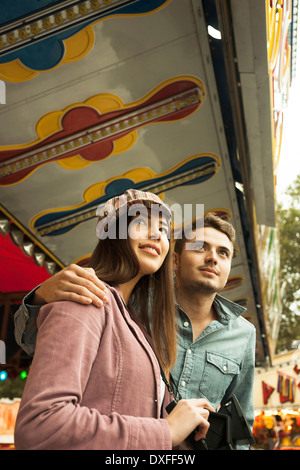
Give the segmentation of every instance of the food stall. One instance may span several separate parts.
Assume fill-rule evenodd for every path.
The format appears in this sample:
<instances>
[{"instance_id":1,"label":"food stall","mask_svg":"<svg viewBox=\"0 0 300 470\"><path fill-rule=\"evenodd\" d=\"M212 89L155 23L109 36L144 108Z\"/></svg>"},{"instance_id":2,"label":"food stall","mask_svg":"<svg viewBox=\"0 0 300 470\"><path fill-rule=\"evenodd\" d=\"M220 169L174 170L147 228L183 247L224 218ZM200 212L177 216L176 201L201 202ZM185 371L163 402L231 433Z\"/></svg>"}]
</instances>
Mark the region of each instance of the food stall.
<instances>
[{"instance_id":1,"label":"food stall","mask_svg":"<svg viewBox=\"0 0 300 470\"><path fill-rule=\"evenodd\" d=\"M12 399L14 400L0 398L0 450L10 450L14 449L14 428L17 414L19 409L20 399Z\"/></svg>"},{"instance_id":2,"label":"food stall","mask_svg":"<svg viewBox=\"0 0 300 470\"><path fill-rule=\"evenodd\" d=\"M300 350L296 350L279 356L275 359L272 367L268 368L257 368L256 371L254 389L255 419L253 431L255 439L255 448L274 450L295 449L300 450Z\"/></svg>"}]
</instances>

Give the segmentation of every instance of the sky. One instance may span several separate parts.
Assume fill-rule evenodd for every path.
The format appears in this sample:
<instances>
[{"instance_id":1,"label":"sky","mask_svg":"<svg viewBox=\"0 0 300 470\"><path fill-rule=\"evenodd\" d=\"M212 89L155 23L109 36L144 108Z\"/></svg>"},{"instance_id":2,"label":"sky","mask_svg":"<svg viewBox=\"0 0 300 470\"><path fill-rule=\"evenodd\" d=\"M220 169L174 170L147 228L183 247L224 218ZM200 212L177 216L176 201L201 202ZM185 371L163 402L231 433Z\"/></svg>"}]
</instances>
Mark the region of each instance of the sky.
<instances>
[{"instance_id":1,"label":"sky","mask_svg":"<svg viewBox=\"0 0 300 470\"><path fill-rule=\"evenodd\" d=\"M296 77L293 81L290 90L288 105L284 112L283 131L283 137L279 163L277 173L277 197L279 202L283 202L285 192L288 186L294 182L296 178L300 173L300 121L299 117L300 103L300 31L298 31L298 40L296 68Z\"/></svg>"}]
</instances>

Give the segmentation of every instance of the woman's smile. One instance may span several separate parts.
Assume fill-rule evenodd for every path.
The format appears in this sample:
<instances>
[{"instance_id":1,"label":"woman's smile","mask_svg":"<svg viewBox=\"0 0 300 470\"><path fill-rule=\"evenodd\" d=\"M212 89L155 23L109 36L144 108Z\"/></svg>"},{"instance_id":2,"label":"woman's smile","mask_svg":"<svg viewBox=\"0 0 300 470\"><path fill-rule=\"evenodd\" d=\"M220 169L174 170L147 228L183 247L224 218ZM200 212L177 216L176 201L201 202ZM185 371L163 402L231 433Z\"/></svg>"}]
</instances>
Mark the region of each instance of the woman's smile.
<instances>
[{"instance_id":1,"label":"woman's smile","mask_svg":"<svg viewBox=\"0 0 300 470\"><path fill-rule=\"evenodd\" d=\"M145 244L140 244L138 248L145 252L155 256L159 256L160 254L160 247L154 244L147 243Z\"/></svg>"}]
</instances>

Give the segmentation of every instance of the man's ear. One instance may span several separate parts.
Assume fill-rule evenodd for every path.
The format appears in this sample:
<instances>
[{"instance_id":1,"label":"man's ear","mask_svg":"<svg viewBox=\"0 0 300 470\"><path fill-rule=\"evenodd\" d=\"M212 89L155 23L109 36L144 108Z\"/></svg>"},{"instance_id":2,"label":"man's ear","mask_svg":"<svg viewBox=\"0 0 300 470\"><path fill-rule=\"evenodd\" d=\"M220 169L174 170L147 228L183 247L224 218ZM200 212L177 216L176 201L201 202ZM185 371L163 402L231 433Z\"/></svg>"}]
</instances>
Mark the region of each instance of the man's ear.
<instances>
[{"instance_id":1,"label":"man's ear","mask_svg":"<svg viewBox=\"0 0 300 470\"><path fill-rule=\"evenodd\" d=\"M173 252L172 256L173 266L173 270L176 271L179 269L179 257L178 253L174 252Z\"/></svg>"}]
</instances>

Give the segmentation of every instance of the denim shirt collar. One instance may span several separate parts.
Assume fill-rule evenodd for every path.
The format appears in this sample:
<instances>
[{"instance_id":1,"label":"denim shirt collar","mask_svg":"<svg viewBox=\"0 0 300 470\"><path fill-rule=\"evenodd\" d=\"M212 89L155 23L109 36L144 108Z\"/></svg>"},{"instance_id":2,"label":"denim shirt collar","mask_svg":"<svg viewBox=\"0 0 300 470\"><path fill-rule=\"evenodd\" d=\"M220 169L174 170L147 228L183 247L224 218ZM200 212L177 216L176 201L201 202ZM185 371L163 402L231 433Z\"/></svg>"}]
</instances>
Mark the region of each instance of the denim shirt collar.
<instances>
[{"instance_id":1,"label":"denim shirt collar","mask_svg":"<svg viewBox=\"0 0 300 470\"><path fill-rule=\"evenodd\" d=\"M213 305L217 313L219 321L224 324L228 324L229 321L237 318L244 313L247 309L244 307L226 298L225 298L218 294L217 293L213 302ZM178 307L182 310L179 304L178 303Z\"/></svg>"},{"instance_id":2,"label":"denim shirt collar","mask_svg":"<svg viewBox=\"0 0 300 470\"><path fill-rule=\"evenodd\" d=\"M225 298L218 294L216 294L213 304L214 308L215 308L218 315L219 319L222 323L228 323L230 320L235 319L244 313L247 309L244 307L226 298Z\"/></svg>"}]
</instances>

